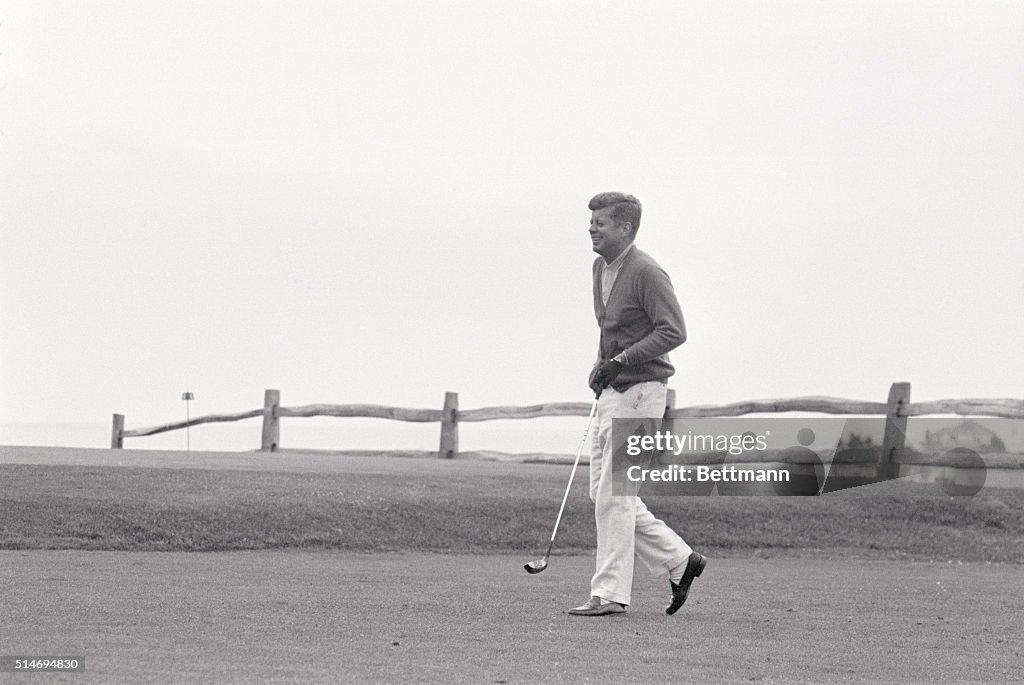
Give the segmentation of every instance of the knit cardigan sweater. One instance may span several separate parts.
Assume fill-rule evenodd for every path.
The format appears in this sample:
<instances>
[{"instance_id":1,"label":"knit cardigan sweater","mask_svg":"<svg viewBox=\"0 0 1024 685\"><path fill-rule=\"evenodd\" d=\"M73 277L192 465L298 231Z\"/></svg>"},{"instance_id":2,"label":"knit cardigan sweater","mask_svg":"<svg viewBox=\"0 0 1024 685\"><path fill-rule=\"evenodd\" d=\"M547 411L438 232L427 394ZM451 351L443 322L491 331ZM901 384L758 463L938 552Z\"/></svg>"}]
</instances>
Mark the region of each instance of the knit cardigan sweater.
<instances>
[{"instance_id":1,"label":"knit cardigan sweater","mask_svg":"<svg viewBox=\"0 0 1024 685\"><path fill-rule=\"evenodd\" d=\"M657 380L664 381L675 372L667 354L686 340L685 326L681 310L668 275L650 256L633 246L620 268L609 295L607 306L602 302L601 283L605 260L598 256L593 265L593 289L595 313L600 330L598 358L595 368L620 352L624 352L625 364L612 387L620 391L638 382Z\"/></svg>"}]
</instances>

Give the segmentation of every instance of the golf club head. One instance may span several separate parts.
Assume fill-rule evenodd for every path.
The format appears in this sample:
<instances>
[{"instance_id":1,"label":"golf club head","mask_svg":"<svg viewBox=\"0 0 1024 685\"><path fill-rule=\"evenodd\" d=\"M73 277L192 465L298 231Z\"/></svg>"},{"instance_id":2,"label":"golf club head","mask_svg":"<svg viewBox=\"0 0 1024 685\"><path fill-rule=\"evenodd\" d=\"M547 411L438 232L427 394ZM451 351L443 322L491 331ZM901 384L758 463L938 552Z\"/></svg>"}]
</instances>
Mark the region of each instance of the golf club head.
<instances>
[{"instance_id":1,"label":"golf club head","mask_svg":"<svg viewBox=\"0 0 1024 685\"><path fill-rule=\"evenodd\" d=\"M539 560L532 561L524 565L526 571L531 574L536 574L545 570L548 564L547 559L541 559Z\"/></svg>"}]
</instances>

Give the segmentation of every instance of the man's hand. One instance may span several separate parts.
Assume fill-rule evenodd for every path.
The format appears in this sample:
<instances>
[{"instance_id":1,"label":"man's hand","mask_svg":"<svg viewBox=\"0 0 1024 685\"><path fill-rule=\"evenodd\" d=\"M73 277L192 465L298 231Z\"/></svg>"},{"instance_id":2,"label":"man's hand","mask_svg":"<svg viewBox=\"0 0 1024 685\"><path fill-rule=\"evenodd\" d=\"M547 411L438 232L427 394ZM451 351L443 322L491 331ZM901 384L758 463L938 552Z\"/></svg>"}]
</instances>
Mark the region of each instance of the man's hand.
<instances>
[{"instance_id":1,"label":"man's hand","mask_svg":"<svg viewBox=\"0 0 1024 685\"><path fill-rule=\"evenodd\" d=\"M590 388L597 394L612 383L622 370L623 365L614 360L608 360L601 364L591 378Z\"/></svg>"}]
</instances>

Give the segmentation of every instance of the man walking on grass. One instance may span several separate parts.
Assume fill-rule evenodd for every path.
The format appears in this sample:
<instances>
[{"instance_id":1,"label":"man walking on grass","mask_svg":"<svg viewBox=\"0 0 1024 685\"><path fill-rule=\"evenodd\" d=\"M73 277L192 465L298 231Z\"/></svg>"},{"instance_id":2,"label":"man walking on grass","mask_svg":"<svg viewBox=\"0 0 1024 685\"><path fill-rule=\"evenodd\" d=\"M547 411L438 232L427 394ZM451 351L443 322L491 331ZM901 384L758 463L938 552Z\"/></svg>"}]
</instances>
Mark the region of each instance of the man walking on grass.
<instances>
[{"instance_id":1,"label":"man walking on grass","mask_svg":"<svg viewBox=\"0 0 1024 685\"><path fill-rule=\"evenodd\" d=\"M599 395L590 466L590 498L594 502L597 533L596 571L591 581L591 598L584 605L568 610L571 615L598 616L624 613L630 600L635 555L653 575L669 574L672 599L665 612L672 615L685 603L692 581L703 571L708 559L692 550L680 536L652 514L637 495L613 495L612 453L624 446L613 444L613 418L641 419L649 433L657 429L665 408L667 379L675 372L667 354L686 340L683 317L669 277L653 259L633 245L641 219L641 203L632 195L612 192L597 194L588 205L592 212L589 230L594 251L599 255L593 266L594 307L600 330L599 356L589 379L590 388Z\"/></svg>"}]
</instances>

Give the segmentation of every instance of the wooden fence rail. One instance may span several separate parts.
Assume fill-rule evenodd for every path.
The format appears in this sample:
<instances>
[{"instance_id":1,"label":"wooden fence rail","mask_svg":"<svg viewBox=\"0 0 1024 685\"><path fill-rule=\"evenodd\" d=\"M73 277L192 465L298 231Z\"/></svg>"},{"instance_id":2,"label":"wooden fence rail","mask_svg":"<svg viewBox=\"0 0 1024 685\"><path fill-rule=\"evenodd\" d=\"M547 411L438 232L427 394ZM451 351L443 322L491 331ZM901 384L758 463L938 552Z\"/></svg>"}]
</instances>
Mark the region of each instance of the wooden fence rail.
<instances>
[{"instance_id":1,"label":"wooden fence rail","mask_svg":"<svg viewBox=\"0 0 1024 685\"><path fill-rule=\"evenodd\" d=\"M205 416L192 418L186 421L179 421L146 428L126 430L122 428L120 434L121 438L130 437L143 437L180 429L200 424L220 422L233 422L264 415L264 410L259 409L230 414L213 414ZM112 444L112 447L121 447L121 444Z\"/></svg>"},{"instance_id":2,"label":"wooden fence rail","mask_svg":"<svg viewBox=\"0 0 1024 685\"><path fill-rule=\"evenodd\" d=\"M522 406L495 406L464 410L458 409L458 394L453 392L446 393L442 409L419 409L367 404L315 404L293 407L280 406L280 390L266 390L263 408L232 414L213 414L146 428L124 429L124 415L113 414L111 448L122 448L124 438L146 436L207 423L237 421L261 416L263 420L261 451L276 451L280 445L280 419L318 416L375 418L414 422L440 422L441 428L438 455L442 458L454 458L458 453L458 423L545 417L588 416L590 404L579 402L561 402ZM668 422L675 419L732 417L750 414L801 412L840 415L886 416L883 441L877 458L879 476L893 477L901 463L921 463L920 456L903 454L907 417L942 414L1024 419L1024 399L1010 398L984 399L949 399L919 403L910 403L910 383L893 383L887 402L872 402L820 396L747 401L724 405L702 405L674 408L675 392L669 389L664 417ZM1005 462L1024 468L1024 462L1002 459L1000 465Z\"/></svg>"}]
</instances>

